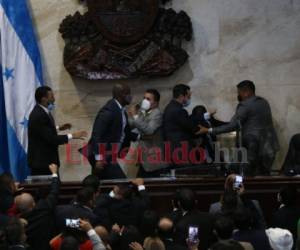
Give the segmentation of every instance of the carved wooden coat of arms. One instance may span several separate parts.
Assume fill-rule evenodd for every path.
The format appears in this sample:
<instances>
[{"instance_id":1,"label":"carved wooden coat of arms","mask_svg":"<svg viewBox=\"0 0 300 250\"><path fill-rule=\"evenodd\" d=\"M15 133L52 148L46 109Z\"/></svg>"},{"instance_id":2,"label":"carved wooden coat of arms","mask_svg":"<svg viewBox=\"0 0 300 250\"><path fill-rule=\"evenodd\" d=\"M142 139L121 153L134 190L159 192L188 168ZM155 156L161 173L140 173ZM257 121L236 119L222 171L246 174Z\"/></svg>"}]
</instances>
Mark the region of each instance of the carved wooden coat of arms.
<instances>
[{"instance_id":1,"label":"carved wooden coat of arms","mask_svg":"<svg viewBox=\"0 0 300 250\"><path fill-rule=\"evenodd\" d=\"M189 16L183 11L177 13L172 9L168 9L162 8L159 0L86 0L88 11L83 14L76 12L73 16L69 15L62 22L59 30L65 42L64 57L64 64L68 72L73 76L79 77L92 80L103 79L125 79L143 76L167 76L173 73L187 61L188 55L181 45L183 40L191 41L192 35L192 25Z\"/></svg>"}]
</instances>

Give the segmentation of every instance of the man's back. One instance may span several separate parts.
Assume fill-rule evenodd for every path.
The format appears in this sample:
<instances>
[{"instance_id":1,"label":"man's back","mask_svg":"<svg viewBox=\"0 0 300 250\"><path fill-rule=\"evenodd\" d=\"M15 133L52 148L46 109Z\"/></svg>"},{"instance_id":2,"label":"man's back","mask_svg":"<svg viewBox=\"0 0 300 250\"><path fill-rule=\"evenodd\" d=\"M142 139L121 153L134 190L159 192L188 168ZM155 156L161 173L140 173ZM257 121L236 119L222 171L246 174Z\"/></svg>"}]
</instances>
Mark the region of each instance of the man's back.
<instances>
[{"instance_id":1,"label":"man's back","mask_svg":"<svg viewBox=\"0 0 300 250\"><path fill-rule=\"evenodd\" d=\"M172 100L166 107L163 116L163 130L164 138L166 141L170 141L175 146L181 146L181 142L187 141L191 141L194 131L195 133L195 128L190 118L189 117L188 113L184 108L183 110L182 104L181 104L174 100Z\"/></svg>"},{"instance_id":2,"label":"man's back","mask_svg":"<svg viewBox=\"0 0 300 250\"><path fill-rule=\"evenodd\" d=\"M213 231L213 227L215 219L215 217L208 213L198 211L200 210L195 210L193 211L187 212L178 222L176 226L175 240L181 245L185 245L186 240L188 236L188 230L189 226L198 226L199 228L199 241L200 239L199 249L208 249L209 246L217 240L214 237Z\"/></svg>"},{"instance_id":3,"label":"man's back","mask_svg":"<svg viewBox=\"0 0 300 250\"><path fill-rule=\"evenodd\" d=\"M273 129L272 115L270 106L269 104L264 98L256 96L254 96L244 101L239 104L238 109L241 108L245 108L246 111L245 118L243 116L242 125L242 129L243 135L251 134L256 135L260 135L260 134L262 130L266 130Z\"/></svg>"},{"instance_id":4,"label":"man's back","mask_svg":"<svg viewBox=\"0 0 300 250\"><path fill-rule=\"evenodd\" d=\"M33 249L46 250L50 249L49 244L50 239L54 236L55 229L54 216L54 210L57 203L58 195L59 193L60 183L59 178L55 177L52 179L51 190L46 199L39 200L33 210L21 216L29 222L26 228L27 241Z\"/></svg>"}]
</instances>

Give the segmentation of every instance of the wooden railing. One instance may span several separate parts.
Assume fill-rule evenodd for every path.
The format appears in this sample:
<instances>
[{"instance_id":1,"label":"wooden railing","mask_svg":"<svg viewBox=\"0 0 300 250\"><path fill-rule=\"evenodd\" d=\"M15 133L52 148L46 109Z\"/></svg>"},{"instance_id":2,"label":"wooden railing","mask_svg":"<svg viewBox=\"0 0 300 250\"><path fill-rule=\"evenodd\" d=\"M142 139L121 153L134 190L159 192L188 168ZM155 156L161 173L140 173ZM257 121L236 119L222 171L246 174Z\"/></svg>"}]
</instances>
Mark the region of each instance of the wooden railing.
<instances>
[{"instance_id":1,"label":"wooden railing","mask_svg":"<svg viewBox=\"0 0 300 250\"><path fill-rule=\"evenodd\" d=\"M208 211L210 204L219 200L224 188L224 178L198 177L193 178L169 178L145 179L145 185L150 195L152 202L152 208L162 215L172 210L171 201L176 190L183 187L187 187L193 189L197 195L197 203L199 208L203 211ZM293 185L300 189L300 178L296 177L291 178L279 176L277 177L262 177L246 178L244 182L246 190L246 194L249 198L258 200L259 201L265 215L267 222L271 219L272 214L278 207L277 199L276 199L278 191L282 186ZM81 182L63 182L60 193L60 203L63 204L70 202L74 197L76 193L81 187ZM49 182L47 183L40 183L24 184L25 191L35 195L49 189ZM103 181L101 184L101 193L109 192L116 183L124 182L128 182L128 180L117 180L115 181Z\"/></svg>"}]
</instances>

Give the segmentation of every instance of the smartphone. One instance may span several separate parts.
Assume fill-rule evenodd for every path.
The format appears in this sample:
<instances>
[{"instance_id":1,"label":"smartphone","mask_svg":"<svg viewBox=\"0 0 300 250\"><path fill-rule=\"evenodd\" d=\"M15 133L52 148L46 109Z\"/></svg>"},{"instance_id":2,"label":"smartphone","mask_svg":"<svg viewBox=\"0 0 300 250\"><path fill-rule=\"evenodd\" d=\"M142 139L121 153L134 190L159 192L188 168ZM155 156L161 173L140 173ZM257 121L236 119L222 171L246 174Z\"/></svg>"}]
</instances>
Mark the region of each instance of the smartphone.
<instances>
[{"instance_id":1,"label":"smartphone","mask_svg":"<svg viewBox=\"0 0 300 250\"><path fill-rule=\"evenodd\" d=\"M243 177L238 175L235 177L235 180L233 186L234 189L240 189L242 187L243 181Z\"/></svg>"},{"instance_id":2,"label":"smartphone","mask_svg":"<svg viewBox=\"0 0 300 250\"><path fill-rule=\"evenodd\" d=\"M80 219L66 219L66 226L70 228L80 228Z\"/></svg>"},{"instance_id":3,"label":"smartphone","mask_svg":"<svg viewBox=\"0 0 300 250\"><path fill-rule=\"evenodd\" d=\"M191 226L189 227L188 236L188 240L191 242L195 243L199 240L198 237L198 227L196 226Z\"/></svg>"}]
</instances>

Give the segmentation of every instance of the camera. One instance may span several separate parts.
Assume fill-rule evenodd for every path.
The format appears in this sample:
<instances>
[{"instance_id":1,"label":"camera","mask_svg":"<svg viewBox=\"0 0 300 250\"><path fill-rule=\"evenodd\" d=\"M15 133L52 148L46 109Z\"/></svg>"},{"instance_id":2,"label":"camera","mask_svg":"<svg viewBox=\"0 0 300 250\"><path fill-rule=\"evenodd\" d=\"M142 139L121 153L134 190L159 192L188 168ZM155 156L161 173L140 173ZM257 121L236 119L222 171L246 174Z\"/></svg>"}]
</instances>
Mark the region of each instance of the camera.
<instances>
[{"instance_id":1,"label":"camera","mask_svg":"<svg viewBox=\"0 0 300 250\"><path fill-rule=\"evenodd\" d=\"M70 228L74 228L76 229L80 228L80 219L66 219L66 226Z\"/></svg>"},{"instance_id":2,"label":"camera","mask_svg":"<svg viewBox=\"0 0 300 250\"><path fill-rule=\"evenodd\" d=\"M233 186L234 189L240 189L242 187L243 181L243 177L238 175L235 177L235 180Z\"/></svg>"},{"instance_id":3,"label":"camera","mask_svg":"<svg viewBox=\"0 0 300 250\"><path fill-rule=\"evenodd\" d=\"M196 226L191 226L189 227L188 236L188 240L193 243L197 243L198 241L198 227Z\"/></svg>"}]
</instances>

